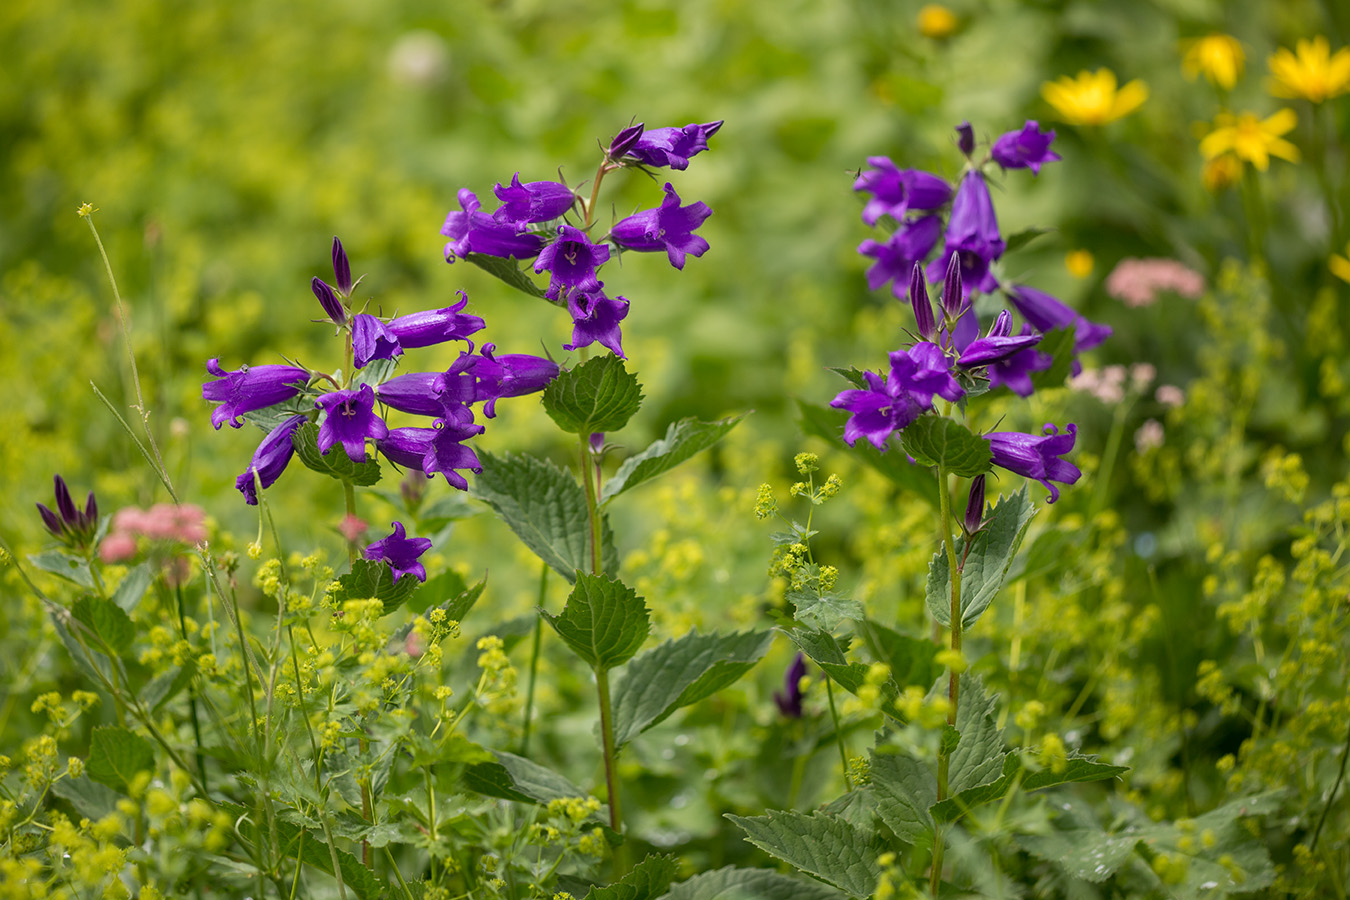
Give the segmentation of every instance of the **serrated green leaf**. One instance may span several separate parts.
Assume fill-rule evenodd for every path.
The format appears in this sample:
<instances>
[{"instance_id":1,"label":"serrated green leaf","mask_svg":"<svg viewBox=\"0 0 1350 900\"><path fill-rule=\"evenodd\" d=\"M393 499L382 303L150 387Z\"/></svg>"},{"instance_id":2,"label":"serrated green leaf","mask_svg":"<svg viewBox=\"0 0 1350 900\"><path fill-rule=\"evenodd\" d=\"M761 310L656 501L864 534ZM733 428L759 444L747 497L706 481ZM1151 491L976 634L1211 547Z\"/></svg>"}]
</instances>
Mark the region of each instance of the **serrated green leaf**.
<instances>
[{"instance_id":1,"label":"serrated green leaf","mask_svg":"<svg viewBox=\"0 0 1350 900\"><path fill-rule=\"evenodd\" d=\"M355 389L364 384L368 384L373 388L382 384L393 376L397 365L397 357L393 358L372 360L363 368L356 371L353 376L351 388Z\"/></svg>"},{"instance_id":2,"label":"serrated green leaf","mask_svg":"<svg viewBox=\"0 0 1350 900\"><path fill-rule=\"evenodd\" d=\"M678 860L672 855L653 855L647 857L617 882L604 887L592 887L583 900L653 900L667 890L678 869Z\"/></svg>"},{"instance_id":3,"label":"serrated green leaf","mask_svg":"<svg viewBox=\"0 0 1350 900\"><path fill-rule=\"evenodd\" d=\"M809 816L793 811L769 811L767 816L743 817L727 814L727 818L743 830L750 842L801 870L834 885L856 899L871 897L881 876L877 858L885 848L876 838L840 819L823 814Z\"/></svg>"},{"instance_id":4,"label":"serrated green leaf","mask_svg":"<svg viewBox=\"0 0 1350 900\"><path fill-rule=\"evenodd\" d=\"M909 463L905 455L894 448L884 452L878 450L866 440L859 440L851 448L842 438L845 423L849 416L847 412L798 400L799 424L804 434L821 438L879 472L900 487L912 492L929 503L935 510L940 503L935 479L929 469Z\"/></svg>"},{"instance_id":5,"label":"serrated green leaf","mask_svg":"<svg viewBox=\"0 0 1350 900\"><path fill-rule=\"evenodd\" d=\"M315 411L313 394L302 394L272 406L247 412L242 414L244 420L266 432L270 432L287 420L296 415L313 415Z\"/></svg>"},{"instance_id":6,"label":"serrated green leaf","mask_svg":"<svg viewBox=\"0 0 1350 900\"><path fill-rule=\"evenodd\" d=\"M985 526L975 537L967 553L965 537L957 539L956 558L965 558L961 579L962 628L967 630L974 624L996 596L1017 553L1036 508L1029 498L1028 488L1025 484L1017 494L1002 497L987 518ZM950 626L951 584L947 557L944 551L939 550L930 563L926 589L927 606L936 621L945 626Z\"/></svg>"},{"instance_id":7,"label":"serrated green leaf","mask_svg":"<svg viewBox=\"0 0 1350 900\"><path fill-rule=\"evenodd\" d=\"M619 431L639 409L642 401L642 389L635 375L628 372L622 359L610 353L592 358L569 370L562 371L544 389L542 400L546 412L563 431L584 436L597 432Z\"/></svg>"},{"instance_id":8,"label":"serrated green leaf","mask_svg":"<svg viewBox=\"0 0 1350 900\"><path fill-rule=\"evenodd\" d=\"M375 598L381 600L384 605L382 616L391 613L408 600L422 585L414 575L404 574L395 581L390 564L384 560L370 560L358 558L354 561L351 572L340 576L332 593L333 601L338 604L350 600Z\"/></svg>"},{"instance_id":9,"label":"serrated green leaf","mask_svg":"<svg viewBox=\"0 0 1350 900\"><path fill-rule=\"evenodd\" d=\"M94 590L94 583L88 565L83 559L59 550L54 550L28 556L28 560L34 567L67 580L87 589Z\"/></svg>"},{"instance_id":10,"label":"serrated green leaf","mask_svg":"<svg viewBox=\"0 0 1350 900\"><path fill-rule=\"evenodd\" d=\"M672 887L660 900L839 900L843 896L837 890L819 882L795 878L767 869L738 868L730 866L696 875Z\"/></svg>"},{"instance_id":11,"label":"serrated green leaf","mask_svg":"<svg viewBox=\"0 0 1350 900\"><path fill-rule=\"evenodd\" d=\"M796 628L785 633L794 644L843 688L855 694L865 682L868 666L859 662L849 662L846 657L847 642L842 643L827 632L817 629Z\"/></svg>"},{"instance_id":12,"label":"serrated green leaf","mask_svg":"<svg viewBox=\"0 0 1350 900\"><path fill-rule=\"evenodd\" d=\"M640 453L626 460L603 487L600 502L605 504L614 497L640 484L655 478L718 442L745 417L742 415L714 422L702 422L690 417L670 425L664 438L653 443Z\"/></svg>"},{"instance_id":13,"label":"serrated green leaf","mask_svg":"<svg viewBox=\"0 0 1350 900\"><path fill-rule=\"evenodd\" d=\"M1071 371L1075 356L1075 325L1071 323L1063 328L1057 328L1045 333L1035 348L1038 352L1049 354L1053 359L1053 363L1048 369L1032 372L1031 376L1034 388L1038 391L1063 386Z\"/></svg>"},{"instance_id":14,"label":"serrated green leaf","mask_svg":"<svg viewBox=\"0 0 1350 900\"><path fill-rule=\"evenodd\" d=\"M949 759L949 791L954 794L995 781L1001 776L1005 753L1003 733L996 724L997 702L995 697L986 696L982 680L968 671L961 675L959 681L960 694L957 712L956 728L960 733L960 740Z\"/></svg>"},{"instance_id":15,"label":"serrated green leaf","mask_svg":"<svg viewBox=\"0 0 1350 900\"><path fill-rule=\"evenodd\" d=\"M663 721L678 709L704 699L736 681L762 658L772 644L773 632L749 632L726 635L701 635L692 631L683 637L669 641L635 658L626 666L623 678L616 687L613 700L614 739L617 746L622 746L642 732Z\"/></svg>"},{"instance_id":16,"label":"serrated green leaf","mask_svg":"<svg viewBox=\"0 0 1350 900\"><path fill-rule=\"evenodd\" d=\"M584 490L574 477L551 463L528 455L506 454L499 456L486 451L478 451L482 470L472 483L471 494L488 504L530 550L571 583L577 570L587 571L591 568L589 523ZM602 532L602 568L606 571L617 571L617 553L613 545L613 536L606 520Z\"/></svg>"},{"instance_id":17,"label":"serrated green leaf","mask_svg":"<svg viewBox=\"0 0 1350 900\"><path fill-rule=\"evenodd\" d=\"M546 299L545 292L527 275L522 271L513 259L475 253L466 253L461 258L495 277L509 286L527 295L541 299Z\"/></svg>"},{"instance_id":18,"label":"serrated green leaf","mask_svg":"<svg viewBox=\"0 0 1350 900\"><path fill-rule=\"evenodd\" d=\"M908 636L870 619L859 621L859 633L874 658L888 665L892 678L898 687L917 686L927 690L943 671L943 666L935 660L940 647L929 639Z\"/></svg>"},{"instance_id":19,"label":"serrated green leaf","mask_svg":"<svg viewBox=\"0 0 1350 900\"><path fill-rule=\"evenodd\" d=\"M1131 857L1141 838L1138 834L1109 834L1098 829L1074 829L1074 830L1044 835L1020 835L1016 838L1018 845L1036 857L1053 862L1071 876L1093 883L1100 883L1111 877L1122 864Z\"/></svg>"},{"instance_id":20,"label":"serrated green leaf","mask_svg":"<svg viewBox=\"0 0 1350 900\"><path fill-rule=\"evenodd\" d=\"M364 462L357 463L352 461L340 443L332 446L327 454L320 454L317 443L319 426L311 421L303 424L292 433L292 443L297 456L306 467L340 481L346 481L358 486L369 486L379 482L381 471L378 461L367 456Z\"/></svg>"},{"instance_id":21,"label":"serrated green leaf","mask_svg":"<svg viewBox=\"0 0 1350 900\"><path fill-rule=\"evenodd\" d=\"M943 465L949 473L969 477L987 473L993 467L989 440L976 434L956 420L940 415L922 415L900 432L900 439L904 450L920 464L928 466Z\"/></svg>"},{"instance_id":22,"label":"serrated green leaf","mask_svg":"<svg viewBox=\"0 0 1350 900\"><path fill-rule=\"evenodd\" d=\"M796 620L809 626L831 631L846 619L863 619L865 612L861 602L830 590L823 593L811 588L788 590L786 598L794 607Z\"/></svg>"},{"instance_id":23,"label":"serrated green leaf","mask_svg":"<svg viewBox=\"0 0 1350 900\"><path fill-rule=\"evenodd\" d=\"M93 648L102 650L106 647L114 655L120 656L130 646L135 635L135 625L125 611L112 601L95 596L79 599L71 609L72 616L96 635L102 644L97 641L90 642Z\"/></svg>"},{"instance_id":24,"label":"serrated green leaf","mask_svg":"<svg viewBox=\"0 0 1350 900\"><path fill-rule=\"evenodd\" d=\"M904 754L880 755L872 753L869 769L872 793L876 800L878 813L887 826L902 840L918 848L931 848L934 832L934 821L928 810L936 801L936 774L920 761Z\"/></svg>"},{"instance_id":25,"label":"serrated green leaf","mask_svg":"<svg viewBox=\"0 0 1350 900\"><path fill-rule=\"evenodd\" d=\"M157 712L163 704L187 687L196 673L196 665L190 661L187 665L171 668L152 679L141 691L140 698L143 704L153 712Z\"/></svg>"},{"instance_id":26,"label":"serrated green leaf","mask_svg":"<svg viewBox=\"0 0 1350 900\"><path fill-rule=\"evenodd\" d=\"M854 389L866 390L869 386L866 380L864 372L854 367L842 368L844 367L829 367L829 370L839 375L848 381Z\"/></svg>"},{"instance_id":27,"label":"serrated green leaf","mask_svg":"<svg viewBox=\"0 0 1350 900\"><path fill-rule=\"evenodd\" d=\"M1005 255L1017 251L1042 235L1051 233L1054 229L1034 227L1030 227L1010 235L1006 239Z\"/></svg>"},{"instance_id":28,"label":"serrated green leaf","mask_svg":"<svg viewBox=\"0 0 1350 900\"><path fill-rule=\"evenodd\" d=\"M116 790L125 792L132 779L141 772L154 770L154 755L151 743L128 729L116 726L98 726L93 729L91 737L90 754L86 768L89 777Z\"/></svg>"},{"instance_id":29,"label":"serrated green leaf","mask_svg":"<svg viewBox=\"0 0 1350 900\"><path fill-rule=\"evenodd\" d=\"M51 792L68 801L82 817L97 821L115 810L116 804L120 798L118 793L86 776L75 778L65 777L51 783Z\"/></svg>"},{"instance_id":30,"label":"serrated green leaf","mask_svg":"<svg viewBox=\"0 0 1350 900\"><path fill-rule=\"evenodd\" d=\"M607 670L623 664L633 657L647 637L650 628L647 608L642 599L620 581L578 572L575 585L562 612L556 616L545 612L541 613L568 646L584 661L596 670Z\"/></svg>"},{"instance_id":31,"label":"serrated green leaf","mask_svg":"<svg viewBox=\"0 0 1350 900\"><path fill-rule=\"evenodd\" d=\"M1067 783L1095 781L1118 777L1129 771L1129 767L1112 765L1098 762L1096 757L1084 756L1072 756L1067 759L1064 767L1057 772L1050 766L1025 775L1020 786L1024 791L1031 791Z\"/></svg>"},{"instance_id":32,"label":"serrated green leaf","mask_svg":"<svg viewBox=\"0 0 1350 900\"><path fill-rule=\"evenodd\" d=\"M1000 799L1011 789L1020 768L1020 763L1016 754L1009 753L1003 759L1001 775L995 780L961 791L954 796L932 805L929 810L933 820L941 824L955 821L977 806Z\"/></svg>"},{"instance_id":33,"label":"serrated green leaf","mask_svg":"<svg viewBox=\"0 0 1350 900\"><path fill-rule=\"evenodd\" d=\"M466 788L481 794L528 803L547 803L553 800L586 797L587 793L562 775L522 757L502 751L491 751L496 758L495 762L474 764L468 767L463 775Z\"/></svg>"},{"instance_id":34,"label":"serrated green leaf","mask_svg":"<svg viewBox=\"0 0 1350 900\"><path fill-rule=\"evenodd\" d=\"M113 595L112 600L120 608L125 611L130 612L140 601L152 582L155 572L150 561L146 561L130 569L123 577Z\"/></svg>"}]
</instances>

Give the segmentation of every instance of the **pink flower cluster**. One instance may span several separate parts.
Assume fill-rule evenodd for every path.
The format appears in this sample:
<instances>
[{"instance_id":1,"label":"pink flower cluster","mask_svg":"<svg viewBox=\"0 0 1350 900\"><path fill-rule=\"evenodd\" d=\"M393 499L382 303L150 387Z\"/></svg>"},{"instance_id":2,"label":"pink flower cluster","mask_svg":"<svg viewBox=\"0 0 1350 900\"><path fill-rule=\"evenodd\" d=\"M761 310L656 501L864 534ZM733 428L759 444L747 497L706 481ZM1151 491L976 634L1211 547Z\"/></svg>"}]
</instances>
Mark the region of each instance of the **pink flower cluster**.
<instances>
[{"instance_id":1,"label":"pink flower cluster","mask_svg":"<svg viewBox=\"0 0 1350 900\"><path fill-rule=\"evenodd\" d=\"M1107 278L1105 286L1108 293L1131 307L1151 306L1162 292L1172 292L1189 299L1198 299L1206 289L1203 276L1177 261L1163 258L1128 258L1121 261Z\"/></svg>"},{"instance_id":2,"label":"pink flower cluster","mask_svg":"<svg viewBox=\"0 0 1350 900\"><path fill-rule=\"evenodd\" d=\"M207 534L204 522L204 511L196 505L157 504L146 511L134 506L121 509L113 516L111 532L100 545L100 558L107 563L121 562L134 556L137 551L137 538L142 537L157 541L170 541L192 546L206 539Z\"/></svg>"},{"instance_id":3,"label":"pink flower cluster","mask_svg":"<svg viewBox=\"0 0 1350 900\"><path fill-rule=\"evenodd\" d=\"M1112 365L1099 369L1086 369L1069 379L1068 384L1071 390L1089 393L1105 404L1119 404L1124 398L1128 379L1128 387L1139 394L1145 391L1156 377L1156 368L1150 363L1138 363L1128 367L1121 365Z\"/></svg>"}]
</instances>

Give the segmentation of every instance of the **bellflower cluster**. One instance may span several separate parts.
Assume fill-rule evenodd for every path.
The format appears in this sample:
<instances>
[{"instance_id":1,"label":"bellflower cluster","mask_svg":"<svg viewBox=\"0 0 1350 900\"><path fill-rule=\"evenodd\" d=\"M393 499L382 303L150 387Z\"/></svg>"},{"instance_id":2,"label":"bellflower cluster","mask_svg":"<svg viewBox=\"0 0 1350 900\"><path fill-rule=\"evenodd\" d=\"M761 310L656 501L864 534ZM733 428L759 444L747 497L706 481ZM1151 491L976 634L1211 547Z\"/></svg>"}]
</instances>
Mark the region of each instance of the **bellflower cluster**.
<instances>
[{"instance_id":1,"label":"bellflower cluster","mask_svg":"<svg viewBox=\"0 0 1350 900\"><path fill-rule=\"evenodd\" d=\"M518 172L507 187L499 183L492 190L502 205L490 213L483 210L478 196L466 187L458 192L459 209L449 212L440 233L448 239L443 250L447 262L474 256L530 261L535 274L549 274L544 297L567 309L573 320L572 339L562 348L572 351L596 343L623 357L621 323L629 312L629 300L607 294L599 269L622 251L664 252L672 266L681 270L689 256L700 257L710 246L696 231L713 211L703 202L684 204L673 184L666 182L661 205L642 210L615 223L600 241L592 240L600 184L608 173L627 167L647 171L653 168L687 169L691 157L708 149L708 140L722 125L718 122L648 129L641 123L624 128L605 149L588 198L560 181L521 182ZM372 330L373 347L384 337Z\"/></svg>"}]
</instances>

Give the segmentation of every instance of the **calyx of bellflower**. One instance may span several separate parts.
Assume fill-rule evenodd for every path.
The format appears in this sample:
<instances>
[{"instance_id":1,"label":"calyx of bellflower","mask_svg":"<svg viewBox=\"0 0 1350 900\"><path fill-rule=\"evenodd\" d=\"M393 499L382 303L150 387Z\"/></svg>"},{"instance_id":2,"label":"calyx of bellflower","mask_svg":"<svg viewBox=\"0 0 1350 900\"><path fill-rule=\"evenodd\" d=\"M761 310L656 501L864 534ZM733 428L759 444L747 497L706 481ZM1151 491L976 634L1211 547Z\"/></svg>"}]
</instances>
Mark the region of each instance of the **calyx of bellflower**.
<instances>
[{"instance_id":1,"label":"calyx of bellflower","mask_svg":"<svg viewBox=\"0 0 1350 900\"><path fill-rule=\"evenodd\" d=\"M466 188L457 192L461 211L450 211L440 232L450 239L444 249L446 261L450 263L470 252L505 258L529 258L538 254L544 243L542 236L528 232L519 231L513 223L499 221L480 211L480 202L474 193Z\"/></svg>"},{"instance_id":2,"label":"calyx of bellflower","mask_svg":"<svg viewBox=\"0 0 1350 900\"><path fill-rule=\"evenodd\" d=\"M243 414L278 404L297 396L309 381L310 373L305 369L296 366L278 365L243 366L237 370L227 372L219 366L218 357L207 361L207 371L218 378L203 384L202 395L205 400L220 403L212 412L212 424L217 430L228 421L235 429L243 425Z\"/></svg>"},{"instance_id":3,"label":"calyx of bellflower","mask_svg":"<svg viewBox=\"0 0 1350 900\"><path fill-rule=\"evenodd\" d=\"M236 480L236 487L244 496L247 505L258 505L257 489L259 484L265 489L275 483L287 466L294 452L293 434L307 419L307 415L299 414L286 419L267 434L256 449L249 466Z\"/></svg>"},{"instance_id":4,"label":"calyx of bellflower","mask_svg":"<svg viewBox=\"0 0 1350 900\"><path fill-rule=\"evenodd\" d=\"M1040 132L1037 120L1028 120L1021 130L1007 132L994 141L990 153L991 158L1004 169L1023 168L1030 168L1034 174L1038 174L1040 167L1046 163L1061 160L1060 156L1048 148L1055 138L1055 131Z\"/></svg>"},{"instance_id":5,"label":"calyx of bellflower","mask_svg":"<svg viewBox=\"0 0 1350 900\"><path fill-rule=\"evenodd\" d=\"M417 559L432 547L432 540L424 538L407 538L403 523L394 521L392 534L367 546L363 552L364 559L375 561L382 560L390 564L395 584L403 575L412 574L418 581L426 582L427 574L424 567Z\"/></svg>"},{"instance_id":6,"label":"calyx of bellflower","mask_svg":"<svg viewBox=\"0 0 1350 900\"><path fill-rule=\"evenodd\" d=\"M491 215L495 220L517 226L549 221L560 217L574 206L576 198L573 190L560 182L540 181L521 184L519 173L515 173L509 186L504 187L498 182L494 187L494 193L503 205Z\"/></svg>"},{"instance_id":7,"label":"calyx of bellflower","mask_svg":"<svg viewBox=\"0 0 1350 900\"><path fill-rule=\"evenodd\" d=\"M873 169L861 171L853 186L854 191L873 194L862 212L862 220L869 225L875 225L882 215L888 215L900 222L908 211L937 210L952 197L952 188L944 179L922 170L914 169L901 170L888 157L878 156L866 160Z\"/></svg>"},{"instance_id":8,"label":"calyx of bellflower","mask_svg":"<svg viewBox=\"0 0 1350 900\"><path fill-rule=\"evenodd\" d=\"M346 311L344 305L330 285L315 276L310 283L312 291L320 303L325 313L333 323L340 326L346 323Z\"/></svg>"},{"instance_id":9,"label":"calyx of bellflower","mask_svg":"<svg viewBox=\"0 0 1350 900\"><path fill-rule=\"evenodd\" d=\"M543 248L533 266L536 273L549 271L551 275L546 297L555 301L563 289L587 292L598 291L601 286L595 270L609 260L610 252L608 245L591 243L584 232L570 225L561 225L555 240Z\"/></svg>"},{"instance_id":10,"label":"calyx of bellflower","mask_svg":"<svg viewBox=\"0 0 1350 900\"><path fill-rule=\"evenodd\" d=\"M911 274L909 286L909 297L916 318L918 333L927 341L932 341L937 332L937 328L925 280L921 263L915 262Z\"/></svg>"},{"instance_id":11,"label":"calyx of bellflower","mask_svg":"<svg viewBox=\"0 0 1350 900\"><path fill-rule=\"evenodd\" d=\"M859 244L858 253L876 260L866 273L869 289L877 290L890 281L894 297L903 298L904 287L911 275L913 265L925 259L936 243L941 233L941 221L937 215L928 215L903 222L899 229L884 243L869 239Z\"/></svg>"},{"instance_id":12,"label":"calyx of bellflower","mask_svg":"<svg viewBox=\"0 0 1350 900\"><path fill-rule=\"evenodd\" d=\"M693 233L712 213L712 209L700 201L681 208L680 199L672 184L665 183L665 197L660 207L639 212L620 221L611 229L610 238L625 249L639 251L665 251L672 266L682 270L687 255L699 257L709 248L708 241Z\"/></svg>"},{"instance_id":13,"label":"calyx of bellflower","mask_svg":"<svg viewBox=\"0 0 1350 900\"><path fill-rule=\"evenodd\" d=\"M570 344L564 344L563 348L570 351L598 342L620 358L624 358L620 324L629 312L629 302L622 296L608 298L601 289L591 292L570 292L567 299L568 309L573 319L573 332Z\"/></svg>"},{"instance_id":14,"label":"calyx of bellflower","mask_svg":"<svg viewBox=\"0 0 1350 900\"><path fill-rule=\"evenodd\" d=\"M974 340L965 347L958 360L958 365L965 368L971 368L989 365L1003 360L1038 343L1041 339L1041 335L1011 335L1011 314L1006 310L1002 310L985 336Z\"/></svg>"},{"instance_id":15,"label":"calyx of bellflower","mask_svg":"<svg viewBox=\"0 0 1350 900\"><path fill-rule=\"evenodd\" d=\"M325 415L318 434L317 443L320 453L325 456L335 444L341 443L345 452L353 462L360 463L365 461L365 442L367 438L382 439L388 436L387 424L374 412L375 394L370 384L362 384L359 389L334 391L316 398L315 407L324 409Z\"/></svg>"},{"instance_id":16,"label":"calyx of bellflower","mask_svg":"<svg viewBox=\"0 0 1350 900\"><path fill-rule=\"evenodd\" d=\"M402 354L403 349L398 338L381 319L366 313L359 313L353 316L351 334L354 357L354 366L358 369L363 368L372 361L391 359Z\"/></svg>"},{"instance_id":17,"label":"calyx of bellflower","mask_svg":"<svg viewBox=\"0 0 1350 900\"><path fill-rule=\"evenodd\" d=\"M993 464L1019 475L1038 481L1050 491L1049 503L1055 503L1059 497L1059 491L1052 482L1073 485L1081 476L1081 471L1071 463L1059 458L1073 449L1076 438L1076 424L1068 424L1061 435L1054 424L1047 423L1044 427L1044 436L1039 436L1014 432L995 432L984 435L990 442Z\"/></svg>"},{"instance_id":18,"label":"calyx of bellflower","mask_svg":"<svg viewBox=\"0 0 1350 900\"><path fill-rule=\"evenodd\" d=\"M627 154L645 165L655 167L668 167L678 170L686 170L690 158L708 148L707 142L722 126L723 120L702 124L689 124L682 128L668 127L644 130L628 149Z\"/></svg>"},{"instance_id":19,"label":"calyx of bellflower","mask_svg":"<svg viewBox=\"0 0 1350 900\"><path fill-rule=\"evenodd\" d=\"M396 340L401 348L410 349L431 346L453 340L465 340L470 335L484 328L486 324L481 317L461 312L469 302L465 291L459 291L461 300L453 306L435 310L414 313L392 319L387 326L387 330Z\"/></svg>"}]
</instances>

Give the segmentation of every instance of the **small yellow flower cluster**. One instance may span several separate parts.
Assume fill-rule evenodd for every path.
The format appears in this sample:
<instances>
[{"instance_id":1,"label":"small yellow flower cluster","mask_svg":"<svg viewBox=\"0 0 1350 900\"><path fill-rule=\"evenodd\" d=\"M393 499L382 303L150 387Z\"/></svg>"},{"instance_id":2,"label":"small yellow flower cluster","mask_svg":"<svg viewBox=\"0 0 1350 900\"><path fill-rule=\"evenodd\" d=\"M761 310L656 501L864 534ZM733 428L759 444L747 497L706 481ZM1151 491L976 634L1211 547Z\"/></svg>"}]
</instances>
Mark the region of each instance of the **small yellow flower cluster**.
<instances>
[{"instance_id":1,"label":"small yellow flower cluster","mask_svg":"<svg viewBox=\"0 0 1350 900\"><path fill-rule=\"evenodd\" d=\"M483 673L480 683L482 685L477 700L501 724L506 723L508 716L521 705L517 695L517 671L503 650L504 645L500 637L490 635L479 639L476 646L481 652L476 663Z\"/></svg>"},{"instance_id":2,"label":"small yellow flower cluster","mask_svg":"<svg viewBox=\"0 0 1350 900\"><path fill-rule=\"evenodd\" d=\"M896 706L906 721L915 722L925 729L939 728L945 725L951 703L945 693L928 697L924 689L913 685L906 687L896 701Z\"/></svg>"}]
</instances>

